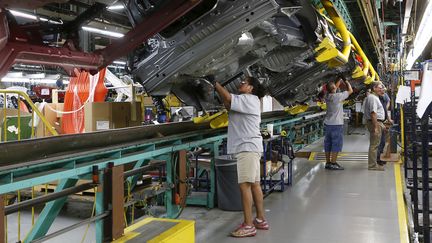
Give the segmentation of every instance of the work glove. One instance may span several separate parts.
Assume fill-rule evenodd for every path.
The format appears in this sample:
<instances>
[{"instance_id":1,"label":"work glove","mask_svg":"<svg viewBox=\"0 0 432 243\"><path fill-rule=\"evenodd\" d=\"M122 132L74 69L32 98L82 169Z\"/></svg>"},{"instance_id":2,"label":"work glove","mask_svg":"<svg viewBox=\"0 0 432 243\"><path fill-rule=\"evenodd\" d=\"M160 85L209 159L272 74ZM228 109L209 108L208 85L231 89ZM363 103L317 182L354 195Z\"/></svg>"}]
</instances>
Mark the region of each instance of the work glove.
<instances>
[{"instance_id":1,"label":"work glove","mask_svg":"<svg viewBox=\"0 0 432 243\"><path fill-rule=\"evenodd\" d=\"M211 75L204 76L203 79L207 80L209 82L214 86L216 82L215 77L214 75L210 74Z\"/></svg>"}]
</instances>

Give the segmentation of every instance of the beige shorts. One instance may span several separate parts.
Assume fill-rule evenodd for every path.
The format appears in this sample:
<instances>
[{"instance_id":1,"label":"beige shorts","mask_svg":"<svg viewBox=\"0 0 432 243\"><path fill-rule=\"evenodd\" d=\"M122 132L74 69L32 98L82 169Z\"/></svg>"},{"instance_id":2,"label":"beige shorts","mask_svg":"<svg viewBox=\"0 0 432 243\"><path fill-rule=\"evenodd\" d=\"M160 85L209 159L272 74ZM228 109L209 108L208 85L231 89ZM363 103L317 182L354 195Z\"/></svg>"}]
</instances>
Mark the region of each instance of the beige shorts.
<instances>
[{"instance_id":1,"label":"beige shorts","mask_svg":"<svg viewBox=\"0 0 432 243\"><path fill-rule=\"evenodd\" d=\"M260 163L261 153L255 152L241 152L236 155L237 163L238 184L239 183L249 182L252 183L259 182L260 180Z\"/></svg>"}]
</instances>

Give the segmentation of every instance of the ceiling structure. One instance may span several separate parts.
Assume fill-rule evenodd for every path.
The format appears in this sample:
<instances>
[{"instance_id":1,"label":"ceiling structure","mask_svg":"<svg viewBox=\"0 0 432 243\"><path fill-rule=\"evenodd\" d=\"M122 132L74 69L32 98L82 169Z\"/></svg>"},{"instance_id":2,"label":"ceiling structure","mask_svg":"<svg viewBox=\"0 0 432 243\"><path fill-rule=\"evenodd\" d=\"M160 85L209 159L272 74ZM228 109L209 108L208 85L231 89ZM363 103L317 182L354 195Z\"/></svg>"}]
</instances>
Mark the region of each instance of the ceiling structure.
<instances>
[{"instance_id":1,"label":"ceiling structure","mask_svg":"<svg viewBox=\"0 0 432 243\"><path fill-rule=\"evenodd\" d=\"M130 1L108 0L2 0L0 4L0 8L11 9L34 15L41 19L47 19L52 23L64 23L56 27L61 29L61 35L53 35L55 26L42 24L38 27L46 43L54 46L62 44L67 40L72 40L75 45L84 51L89 52L102 48L110 44L117 38L95 33L91 33L81 30L83 26L124 34L134 27L129 21L127 12L120 8L109 8L109 6L117 6ZM343 12L344 19L351 31L357 38L373 65L378 68L380 62L385 70L392 63L399 62L397 56L399 40L398 36L400 31L401 21L405 14L405 6L414 3L412 10L414 14L407 31L412 34L418 27L420 21L416 19L426 3L426 0L407 0L403 2L399 0L332 0ZM153 2L163 2L162 0L156 1L140 0L142 5L151 8ZM21 18L16 19L21 23L29 22L29 28L34 26L31 19ZM52 72L60 72L60 69L46 68ZM319 0L311 0L311 1L319 4ZM408 37L406 43L410 44Z\"/></svg>"}]
</instances>

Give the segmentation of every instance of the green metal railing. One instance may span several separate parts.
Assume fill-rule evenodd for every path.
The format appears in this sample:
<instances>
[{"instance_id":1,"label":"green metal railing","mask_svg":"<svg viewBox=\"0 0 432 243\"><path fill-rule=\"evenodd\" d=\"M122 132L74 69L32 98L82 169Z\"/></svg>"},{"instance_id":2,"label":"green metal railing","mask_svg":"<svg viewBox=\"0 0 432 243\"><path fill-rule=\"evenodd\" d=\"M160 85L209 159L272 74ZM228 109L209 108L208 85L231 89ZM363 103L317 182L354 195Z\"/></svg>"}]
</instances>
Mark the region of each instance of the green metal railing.
<instances>
[{"instance_id":1,"label":"green metal railing","mask_svg":"<svg viewBox=\"0 0 432 243\"><path fill-rule=\"evenodd\" d=\"M355 31L354 25L353 22L351 15L348 10L348 8L344 0L332 0L333 4L339 12L344 20L347 28L349 31L354 33ZM311 0L312 4L313 4L320 9L323 8L324 8L320 0Z\"/></svg>"},{"instance_id":2,"label":"green metal railing","mask_svg":"<svg viewBox=\"0 0 432 243\"><path fill-rule=\"evenodd\" d=\"M8 141L8 120L11 116L15 116L15 114L10 114L11 111L16 111L7 108L8 101L7 96L17 96L17 104L18 106L16 110L17 124L16 128L17 130L16 132L17 136L15 140L22 140L22 133L23 129L22 127L21 120L23 119L23 115L21 109L22 107L21 100L22 97L32 109L31 116L31 124L27 124L31 127L30 137L35 137L35 124L34 122L36 114L42 122L47 130L53 135L58 135L58 134L53 127L47 120L44 116L34 104L27 94L21 91L11 90L6 90L0 89L0 93L3 97L3 104L2 113L3 117L2 126L2 131L3 135L0 141Z\"/></svg>"}]
</instances>

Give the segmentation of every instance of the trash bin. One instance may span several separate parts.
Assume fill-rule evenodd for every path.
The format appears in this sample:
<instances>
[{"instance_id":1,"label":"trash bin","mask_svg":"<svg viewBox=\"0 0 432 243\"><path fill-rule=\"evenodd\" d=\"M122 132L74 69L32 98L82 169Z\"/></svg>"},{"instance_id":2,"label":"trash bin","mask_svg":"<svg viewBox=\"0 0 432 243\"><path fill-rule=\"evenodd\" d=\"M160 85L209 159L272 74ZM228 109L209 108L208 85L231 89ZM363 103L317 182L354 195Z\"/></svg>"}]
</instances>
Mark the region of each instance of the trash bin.
<instances>
[{"instance_id":1,"label":"trash bin","mask_svg":"<svg viewBox=\"0 0 432 243\"><path fill-rule=\"evenodd\" d=\"M241 195L238 183L237 168L237 160L230 155L222 155L215 158L216 175L217 187L217 196L218 208L229 211L242 211Z\"/></svg>"}]
</instances>

